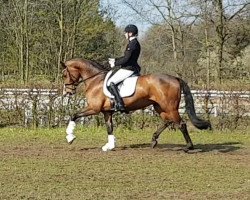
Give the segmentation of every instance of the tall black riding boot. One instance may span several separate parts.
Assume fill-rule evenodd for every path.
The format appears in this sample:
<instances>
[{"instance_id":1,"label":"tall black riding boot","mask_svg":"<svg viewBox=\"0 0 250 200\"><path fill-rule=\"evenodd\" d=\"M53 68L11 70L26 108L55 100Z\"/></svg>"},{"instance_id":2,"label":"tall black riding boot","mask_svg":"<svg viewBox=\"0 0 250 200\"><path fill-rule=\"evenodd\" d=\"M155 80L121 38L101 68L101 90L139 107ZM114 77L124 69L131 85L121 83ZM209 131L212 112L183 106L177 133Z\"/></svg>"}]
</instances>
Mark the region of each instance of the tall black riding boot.
<instances>
[{"instance_id":1,"label":"tall black riding boot","mask_svg":"<svg viewBox=\"0 0 250 200\"><path fill-rule=\"evenodd\" d=\"M108 90L109 88L110 92L114 95L116 103L117 109L118 110L122 112L126 111L125 110L123 99L121 98L119 93L118 90L117 86L112 82L109 87Z\"/></svg>"}]
</instances>

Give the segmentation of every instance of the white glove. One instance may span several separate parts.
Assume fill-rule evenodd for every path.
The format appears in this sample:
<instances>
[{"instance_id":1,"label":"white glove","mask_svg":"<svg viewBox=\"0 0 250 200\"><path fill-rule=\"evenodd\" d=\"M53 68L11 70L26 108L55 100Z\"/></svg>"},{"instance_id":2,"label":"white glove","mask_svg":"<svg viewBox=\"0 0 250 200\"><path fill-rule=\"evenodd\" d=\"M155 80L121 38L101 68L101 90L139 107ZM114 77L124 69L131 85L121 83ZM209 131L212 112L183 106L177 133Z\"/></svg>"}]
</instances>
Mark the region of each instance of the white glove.
<instances>
[{"instance_id":1,"label":"white glove","mask_svg":"<svg viewBox=\"0 0 250 200\"><path fill-rule=\"evenodd\" d=\"M111 68L113 68L115 65L115 58L109 58L109 63Z\"/></svg>"}]
</instances>

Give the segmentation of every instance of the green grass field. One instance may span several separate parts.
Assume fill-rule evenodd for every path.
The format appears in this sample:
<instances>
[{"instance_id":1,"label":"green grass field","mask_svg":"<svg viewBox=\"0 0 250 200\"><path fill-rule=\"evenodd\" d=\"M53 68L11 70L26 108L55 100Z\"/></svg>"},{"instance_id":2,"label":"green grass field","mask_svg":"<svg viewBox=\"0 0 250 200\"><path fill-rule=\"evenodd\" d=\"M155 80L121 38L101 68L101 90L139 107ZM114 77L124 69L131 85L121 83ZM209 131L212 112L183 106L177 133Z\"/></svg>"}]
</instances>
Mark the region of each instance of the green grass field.
<instances>
[{"instance_id":1,"label":"green grass field","mask_svg":"<svg viewBox=\"0 0 250 200\"><path fill-rule=\"evenodd\" d=\"M92 199L96 200L117 199L122 200L129 199L146 199L150 200L173 199L242 199L250 199L250 132L205 132L193 130L190 135L197 149L188 153L181 151L185 144L184 139L179 131L164 131L160 138L158 146L154 149L149 148L153 130L130 130L119 128L115 130L117 139L117 147L115 151L103 153L100 147L106 143L107 137L105 128L86 127L81 129L79 125L75 132L77 139L71 146L67 144L65 138L65 129L33 129L4 128L0 129L0 200L31 199L62 199L79 200Z\"/></svg>"}]
</instances>

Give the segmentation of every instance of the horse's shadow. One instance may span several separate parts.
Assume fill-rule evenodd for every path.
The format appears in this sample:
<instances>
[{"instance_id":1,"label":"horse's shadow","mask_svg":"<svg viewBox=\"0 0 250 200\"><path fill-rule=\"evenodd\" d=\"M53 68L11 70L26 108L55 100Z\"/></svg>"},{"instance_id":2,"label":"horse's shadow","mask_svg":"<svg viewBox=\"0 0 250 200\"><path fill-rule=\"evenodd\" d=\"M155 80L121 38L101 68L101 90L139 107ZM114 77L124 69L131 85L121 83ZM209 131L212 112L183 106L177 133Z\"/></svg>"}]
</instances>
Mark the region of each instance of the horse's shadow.
<instances>
[{"instance_id":1,"label":"horse's shadow","mask_svg":"<svg viewBox=\"0 0 250 200\"><path fill-rule=\"evenodd\" d=\"M225 143L203 144L195 144L194 146L194 150L192 150L186 151L185 146L186 148L186 145L180 144L159 144L153 149L151 150L169 151L176 152L180 151L184 151L191 154L194 153L216 152L224 153L233 152L243 148L239 146L243 144L242 143L236 142L227 142ZM151 149L151 144L149 143L142 143L140 144L133 144L129 145L121 146L116 147L116 150L120 150L139 149ZM91 147L89 148L81 148L81 151L92 150L98 150L101 148L99 147Z\"/></svg>"},{"instance_id":2,"label":"horse's shadow","mask_svg":"<svg viewBox=\"0 0 250 200\"><path fill-rule=\"evenodd\" d=\"M0 128L4 128L8 126L11 124L4 123L5 124L0 124ZM11 125L15 125L16 124L12 124Z\"/></svg>"},{"instance_id":3,"label":"horse's shadow","mask_svg":"<svg viewBox=\"0 0 250 200\"><path fill-rule=\"evenodd\" d=\"M194 146L194 150L191 150L187 152L190 153L198 153L213 152L217 152L224 153L233 152L243 148L239 146L243 143L235 142L225 142L227 143L223 143L205 144L195 144ZM185 150L186 145L176 144L158 144L155 148L155 149L159 149L163 151L183 151L184 148ZM121 147L121 149L136 149L151 148L151 144L149 143L144 143L142 144L134 144L127 146Z\"/></svg>"}]
</instances>

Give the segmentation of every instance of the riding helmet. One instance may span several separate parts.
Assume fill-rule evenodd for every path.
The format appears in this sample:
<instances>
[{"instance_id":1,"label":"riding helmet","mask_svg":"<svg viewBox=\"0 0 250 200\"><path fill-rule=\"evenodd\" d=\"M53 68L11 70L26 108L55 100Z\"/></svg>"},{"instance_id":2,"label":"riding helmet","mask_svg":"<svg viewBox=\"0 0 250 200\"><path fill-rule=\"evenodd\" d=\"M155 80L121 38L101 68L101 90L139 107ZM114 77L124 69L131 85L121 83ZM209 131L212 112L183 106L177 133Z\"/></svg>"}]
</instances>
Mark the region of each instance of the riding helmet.
<instances>
[{"instance_id":1,"label":"riding helmet","mask_svg":"<svg viewBox=\"0 0 250 200\"><path fill-rule=\"evenodd\" d=\"M134 24L130 24L126 26L124 30L124 32L130 32L134 34L135 35L139 34L138 33L138 29L137 26L133 25Z\"/></svg>"}]
</instances>

